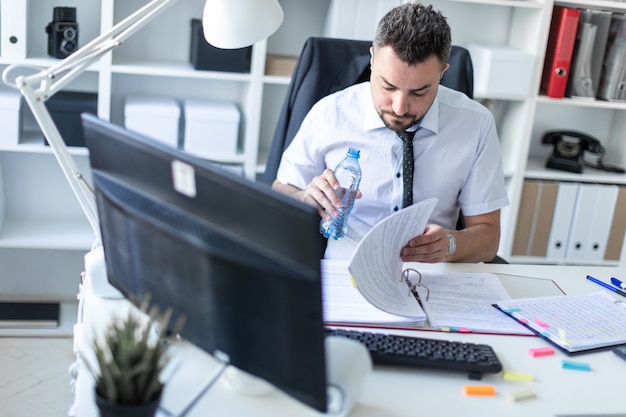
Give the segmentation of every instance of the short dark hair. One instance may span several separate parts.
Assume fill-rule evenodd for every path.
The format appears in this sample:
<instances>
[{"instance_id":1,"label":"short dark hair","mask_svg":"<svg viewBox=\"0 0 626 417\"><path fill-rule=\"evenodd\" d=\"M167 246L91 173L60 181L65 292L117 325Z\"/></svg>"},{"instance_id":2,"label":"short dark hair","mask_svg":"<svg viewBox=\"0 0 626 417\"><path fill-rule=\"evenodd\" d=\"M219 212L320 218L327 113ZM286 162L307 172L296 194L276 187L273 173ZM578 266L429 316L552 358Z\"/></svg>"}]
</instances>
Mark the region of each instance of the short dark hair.
<instances>
[{"instance_id":1,"label":"short dark hair","mask_svg":"<svg viewBox=\"0 0 626 417\"><path fill-rule=\"evenodd\" d=\"M432 5L426 6L419 3L407 3L390 10L379 22L374 38L373 45L375 49L390 46L399 58L410 65L424 62L433 55L437 56L443 67L448 62L451 48L451 31L445 17L440 12L433 9Z\"/></svg>"}]
</instances>

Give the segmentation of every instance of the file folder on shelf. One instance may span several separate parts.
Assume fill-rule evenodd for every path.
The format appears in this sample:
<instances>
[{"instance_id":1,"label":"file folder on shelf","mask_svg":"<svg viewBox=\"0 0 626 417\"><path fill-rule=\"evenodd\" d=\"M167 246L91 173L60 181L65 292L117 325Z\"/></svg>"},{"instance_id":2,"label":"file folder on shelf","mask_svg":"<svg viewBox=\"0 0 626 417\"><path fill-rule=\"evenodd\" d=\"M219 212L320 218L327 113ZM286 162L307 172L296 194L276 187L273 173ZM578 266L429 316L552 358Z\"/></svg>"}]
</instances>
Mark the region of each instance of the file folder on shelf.
<instances>
[{"instance_id":1,"label":"file folder on shelf","mask_svg":"<svg viewBox=\"0 0 626 417\"><path fill-rule=\"evenodd\" d=\"M568 8L560 6L554 6L543 71L542 79L540 89L541 93L553 98L563 98L566 90L574 47L575 43L580 11L579 9Z\"/></svg>"},{"instance_id":2,"label":"file folder on shelf","mask_svg":"<svg viewBox=\"0 0 626 417\"><path fill-rule=\"evenodd\" d=\"M597 197L594 202L593 216L590 219L590 229L587 246L584 252L584 259L597 260L602 260L604 257L610 232L615 210L619 189L617 185L594 185L597 189Z\"/></svg>"},{"instance_id":3,"label":"file folder on shelf","mask_svg":"<svg viewBox=\"0 0 626 417\"><path fill-rule=\"evenodd\" d=\"M538 198L540 182L535 180L526 180L523 187L516 227L515 237L512 249L512 255L525 256L529 254L530 237L533 220Z\"/></svg>"},{"instance_id":4,"label":"file folder on shelf","mask_svg":"<svg viewBox=\"0 0 626 417\"><path fill-rule=\"evenodd\" d=\"M610 231L604 256L604 259L610 261L619 261L621 258L621 253L623 248L623 244L626 231L626 187L620 186L618 191L613 218L611 224Z\"/></svg>"},{"instance_id":5,"label":"file folder on shelf","mask_svg":"<svg viewBox=\"0 0 626 417\"><path fill-rule=\"evenodd\" d=\"M612 16L608 39L607 43L598 93L598 98L610 101L626 101L626 15L614 13Z\"/></svg>"},{"instance_id":6,"label":"file folder on shelf","mask_svg":"<svg viewBox=\"0 0 626 417\"><path fill-rule=\"evenodd\" d=\"M562 182L558 185L558 189L554 209L553 221L550 230L550 234L547 251L547 257L557 260L565 258L566 249L569 238L570 228L572 222L573 210L575 205L578 188L578 184Z\"/></svg>"},{"instance_id":7,"label":"file folder on shelf","mask_svg":"<svg viewBox=\"0 0 626 417\"><path fill-rule=\"evenodd\" d=\"M5 0L0 2L0 56L7 58L27 58L27 35L28 9L29 0Z\"/></svg>"},{"instance_id":8,"label":"file folder on shelf","mask_svg":"<svg viewBox=\"0 0 626 417\"><path fill-rule=\"evenodd\" d=\"M572 66L570 73L566 95L572 97L580 97L595 98L598 92L599 84L612 14L608 11L586 9L580 11L579 22L575 48L572 59ZM587 88L587 84L583 84L583 82L589 82L590 88Z\"/></svg>"},{"instance_id":9,"label":"file folder on shelf","mask_svg":"<svg viewBox=\"0 0 626 417\"><path fill-rule=\"evenodd\" d=\"M576 196L576 201L572 217L570 231L565 255L566 259L571 260L580 259L584 258L589 242L588 238L590 233L592 221L594 213L595 203L598 198L598 187L594 184L579 184Z\"/></svg>"},{"instance_id":10,"label":"file folder on shelf","mask_svg":"<svg viewBox=\"0 0 626 417\"><path fill-rule=\"evenodd\" d=\"M573 97L595 98L597 86L593 83L591 71L591 57L596 36L597 27L590 23L581 21L578 30L576 43L572 59L572 63L568 83L567 95Z\"/></svg>"},{"instance_id":11,"label":"file folder on shelf","mask_svg":"<svg viewBox=\"0 0 626 417\"><path fill-rule=\"evenodd\" d=\"M555 204L558 187L558 183L533 180L526 180L524 184L518 217L518 220L512 252L512 255L525 256L545 257L547 253L547 249L550 235L550 231L554 215Z\"/></svg>"},{"instance_id":12,"label":"file folder on shelf","mask_svg":"<svg viewBox=\"0 0 626 417\"><path fill-rule=\"evenodd\" d=\"M530 256L534 256L545 257L547 253L548 243L549 243L550 231L554 217L554 212L559 183L554 182L542 182L541 184L538 204L537 204L535 216L532 227L532 239L530 243Z\"/></svg>"}]
</instances>

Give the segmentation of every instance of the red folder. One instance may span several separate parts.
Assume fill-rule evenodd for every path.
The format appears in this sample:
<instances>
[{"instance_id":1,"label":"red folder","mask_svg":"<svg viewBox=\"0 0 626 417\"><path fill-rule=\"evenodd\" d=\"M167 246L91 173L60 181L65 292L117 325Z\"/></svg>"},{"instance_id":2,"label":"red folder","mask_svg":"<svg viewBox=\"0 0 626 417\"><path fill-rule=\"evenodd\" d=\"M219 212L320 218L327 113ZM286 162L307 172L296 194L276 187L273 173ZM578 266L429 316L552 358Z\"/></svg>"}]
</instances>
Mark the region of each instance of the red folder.
<instances>
[{"instance_id":1,"label":"red folder","mask_svg":"<svg viewBox=\"0 0 626 417\"><path fill-rule=\"evenodd\" d=\"M580 10L576 9L559 6L555 6L553 12L542 77L540 92L550 97L557 98L563 98L565 94L577 32Z\"/></svg>"}]
</instances>

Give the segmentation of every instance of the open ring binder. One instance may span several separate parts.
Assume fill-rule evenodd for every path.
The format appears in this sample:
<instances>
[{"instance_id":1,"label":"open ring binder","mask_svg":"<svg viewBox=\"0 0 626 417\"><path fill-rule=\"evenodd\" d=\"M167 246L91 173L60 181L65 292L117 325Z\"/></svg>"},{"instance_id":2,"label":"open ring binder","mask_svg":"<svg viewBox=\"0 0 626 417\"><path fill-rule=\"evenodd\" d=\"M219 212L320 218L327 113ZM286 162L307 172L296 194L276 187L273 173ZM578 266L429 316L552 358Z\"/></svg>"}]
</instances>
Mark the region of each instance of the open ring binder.
<instances>
[{"instance_id":1,"label":"open ring binder","mask_svg":"<svg viewBox=\"0 0 626 417\"><path fill-rule=\"evenodd\" d=\"M422 278L422 274L418 270L411 268L407 268L402 271L401 277L401 281L405 282L409 288L409 297L412 293L421 306L421 301L420 296L417 290L417 287L422 287L426 289L426 296L425 301L428 301L430 293L430 291L427 286L421 283ZM417 274L419 278L417 283L413 283L409 278L411 271Z\"/></svg>"}]
</instances>

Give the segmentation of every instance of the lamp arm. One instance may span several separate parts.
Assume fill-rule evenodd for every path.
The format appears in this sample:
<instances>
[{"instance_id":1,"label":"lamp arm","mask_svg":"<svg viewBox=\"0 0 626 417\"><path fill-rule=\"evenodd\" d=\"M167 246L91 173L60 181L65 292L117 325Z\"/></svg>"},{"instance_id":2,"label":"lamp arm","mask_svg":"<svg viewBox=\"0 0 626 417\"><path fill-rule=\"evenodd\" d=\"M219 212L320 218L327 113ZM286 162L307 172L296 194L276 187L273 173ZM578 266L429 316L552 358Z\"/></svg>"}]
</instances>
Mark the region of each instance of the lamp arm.
<instances>
[{"instance_id":1,"label":"lamp arm","mask_svg":"<svg viewBox=\"0 0 626 417\"><path fill-rule=\"evenodd\" d=\"M31 75L20 75L13 80L10 76L11 72L21 68L32 68L21 65L14 65L7 67L3 73L3 80L7 85L19 89L26 101L49 144L57 160L96 236L99 236L99 225L94 194L76 165L49 112L43 103L107 53L123 43L128 38L177 0L152 0L132 14L112 27L109 31L100 35L60 62Z\"/></svg>"}]
</instances>

